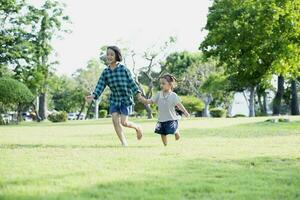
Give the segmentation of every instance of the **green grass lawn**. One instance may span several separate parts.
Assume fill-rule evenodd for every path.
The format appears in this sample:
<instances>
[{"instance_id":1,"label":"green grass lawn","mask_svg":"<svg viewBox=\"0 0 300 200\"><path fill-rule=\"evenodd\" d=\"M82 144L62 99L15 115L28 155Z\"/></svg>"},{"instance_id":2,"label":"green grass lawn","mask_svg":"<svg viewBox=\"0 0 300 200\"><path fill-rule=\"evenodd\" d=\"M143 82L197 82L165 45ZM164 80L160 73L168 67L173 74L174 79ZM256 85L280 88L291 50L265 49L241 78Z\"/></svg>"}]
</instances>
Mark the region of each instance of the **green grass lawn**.
<instances>
[{"instance_id":1,"label":"green grass lawn","mask_svg":"<svg viewBox=\"0 0 300 200\"><path fill-rule=\"evenodd\" d=\"M144 127L145 135L142 141L137 141L133 131L126 129L126 133L130 147L121 147L109 119L94 121L87 121L71 122L55 124L47 122L39 124L35 123L25 123L19 126L8 126L0 127L0 199L26 199L30 200L43 199L63 199L67 200L88 199L131 199L170 199L174 200L181 199L247 199L252 200L261 199L265 200L274 199L300 199L300 118L293 117L289 123L267 123L263 121L267 118L209 119L196 119L182 120L180 126L182 137L180 141L176 141L170 136L168 148L163 146L159 136L152 132L156 120L135 120Z\"/></svg>"}]
</instances>

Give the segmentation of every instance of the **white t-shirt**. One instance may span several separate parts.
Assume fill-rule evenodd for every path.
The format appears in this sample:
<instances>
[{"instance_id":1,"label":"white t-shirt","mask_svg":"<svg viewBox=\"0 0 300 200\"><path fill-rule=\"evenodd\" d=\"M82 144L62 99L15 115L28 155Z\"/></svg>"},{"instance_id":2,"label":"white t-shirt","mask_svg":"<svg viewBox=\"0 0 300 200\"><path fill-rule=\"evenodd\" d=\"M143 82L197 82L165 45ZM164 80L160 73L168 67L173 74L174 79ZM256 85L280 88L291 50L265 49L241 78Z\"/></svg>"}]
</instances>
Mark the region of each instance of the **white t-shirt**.
<instances>
[{"instance_id":1,"label":"white t-shirt","mask_svg":"<svg viewBox=\"0 0 300 200\"><path fill-rule=\"evenodd\" d=\"M176 114L175 107L179 102L180 104L180 99L176 93L175 92L171 92L167 94L163 95L163 92L161 91L159 92L150 99L158 106L158 121L161 122L169 121L174 120L178 120L180 117Z\"/></svg>"}]
</instances>

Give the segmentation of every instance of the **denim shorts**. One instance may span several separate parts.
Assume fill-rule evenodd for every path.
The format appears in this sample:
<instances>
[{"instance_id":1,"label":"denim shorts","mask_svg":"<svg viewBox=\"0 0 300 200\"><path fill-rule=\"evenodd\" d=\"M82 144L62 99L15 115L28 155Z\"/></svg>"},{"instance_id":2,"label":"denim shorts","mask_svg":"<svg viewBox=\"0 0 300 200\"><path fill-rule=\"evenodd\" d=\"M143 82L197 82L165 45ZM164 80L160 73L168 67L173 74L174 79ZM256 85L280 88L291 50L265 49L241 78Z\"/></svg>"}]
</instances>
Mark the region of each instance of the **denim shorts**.
<instances>
[{"instance_id":1,"label":"denim shorts","mask_svg":"<svg viewBox=\"0 0 300 200\"><path fill-rule=\"evenodd\" d=\"M162 135L175 134L178 128L178 120L170 120L172 121L161 122L157 122L155 129L155 133L161 134Z\"/></svg>"},{"instance_id":2,"label":"denim shorts","mask_svg":"<svg viewBox=\"0 0 300 200\"><path fill-rule=\"evenodd\" d=\"M111 114L116 112L123 115L130 116L128 115L132 114L133 106L131 106L133 105L127 106L123 104L122 103L119 107L118 105L111 104L109 108L109 113Z\"/></svg>"}]
</instances>

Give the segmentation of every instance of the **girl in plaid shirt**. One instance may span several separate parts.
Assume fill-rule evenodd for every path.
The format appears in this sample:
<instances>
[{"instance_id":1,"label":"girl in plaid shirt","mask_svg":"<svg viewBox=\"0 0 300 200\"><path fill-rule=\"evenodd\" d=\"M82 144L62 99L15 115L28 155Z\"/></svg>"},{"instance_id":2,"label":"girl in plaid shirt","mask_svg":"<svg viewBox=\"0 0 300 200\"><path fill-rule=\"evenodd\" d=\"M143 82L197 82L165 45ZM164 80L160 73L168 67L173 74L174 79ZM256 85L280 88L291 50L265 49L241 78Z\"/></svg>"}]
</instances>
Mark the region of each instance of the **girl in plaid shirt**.
<instances>
[{"instance_id":1,"label":"girl in plaid shirt","mask_svg":"<svg viewBox=\"0 0 300 200\"><path fill-rule=\"evenodd\" d=\"M121 64L122 58L121 52L119 48L115 46L109 46L107 49L107 59L108 67L104 69L100 77L93 94L86 97L86 100L90 102L99 98L107 85L110 88L111 92L109 100L110 102L109 111L112 116L113 125L116 132L123 146L128 146L126 139L124 135L122 126L135 129L137 135L137 139L141 139L143 135L142 131L140 126L132 122L128 122L128 116L131 114L134 103L133 99L133 95L136 95L140 100L141 96L138 87L132 77L131 73L127 67Z\"/></svg>"}]
</instances>

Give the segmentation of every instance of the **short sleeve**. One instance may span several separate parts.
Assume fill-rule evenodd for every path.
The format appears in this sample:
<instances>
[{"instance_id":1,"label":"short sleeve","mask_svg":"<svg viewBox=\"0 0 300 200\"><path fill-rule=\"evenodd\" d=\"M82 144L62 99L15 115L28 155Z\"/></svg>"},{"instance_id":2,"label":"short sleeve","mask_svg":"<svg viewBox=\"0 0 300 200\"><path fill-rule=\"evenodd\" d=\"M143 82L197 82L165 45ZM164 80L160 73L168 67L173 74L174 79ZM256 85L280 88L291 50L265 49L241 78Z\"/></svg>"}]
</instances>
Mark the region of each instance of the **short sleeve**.
<instances>
[{"instance_id":1,"label":"short sleeve","mask_svg":"<svg viewBox=\"0 0 300 200\"><path fill-rule=\"evenodd\" d=\"M172 99L173 101L174 106L175 106L181 102L181 100L179 96L175 93L172 94L174 94Z\"/></svg>"},{"instance_id":2,"label":"short sleeve","mask_svg":"<svg viewBox=\"0 0 300 200\"><path fill-rule=\"evenodd\" d=\"M156 105L158 103L159 95L159 93L158 93L152 97L151 99Z\"/></svg>"}]
</instances>

